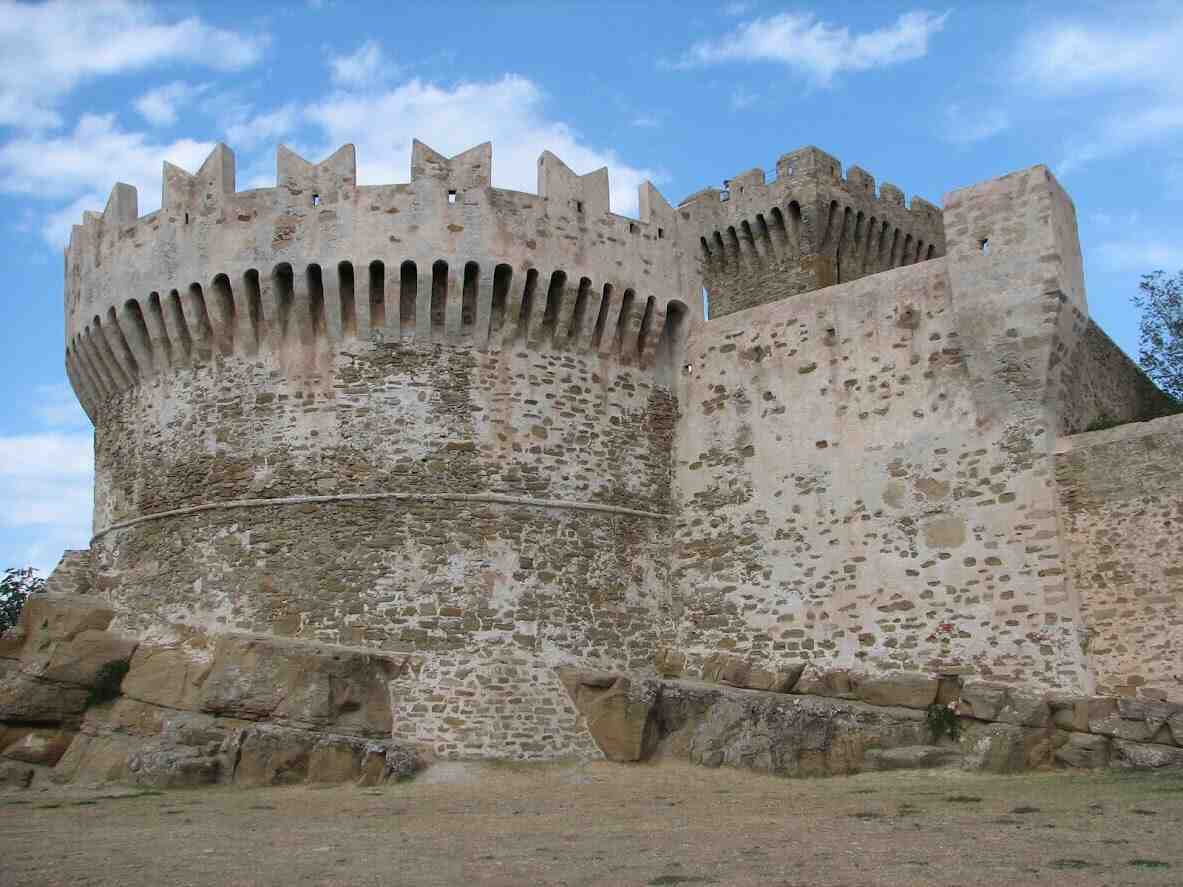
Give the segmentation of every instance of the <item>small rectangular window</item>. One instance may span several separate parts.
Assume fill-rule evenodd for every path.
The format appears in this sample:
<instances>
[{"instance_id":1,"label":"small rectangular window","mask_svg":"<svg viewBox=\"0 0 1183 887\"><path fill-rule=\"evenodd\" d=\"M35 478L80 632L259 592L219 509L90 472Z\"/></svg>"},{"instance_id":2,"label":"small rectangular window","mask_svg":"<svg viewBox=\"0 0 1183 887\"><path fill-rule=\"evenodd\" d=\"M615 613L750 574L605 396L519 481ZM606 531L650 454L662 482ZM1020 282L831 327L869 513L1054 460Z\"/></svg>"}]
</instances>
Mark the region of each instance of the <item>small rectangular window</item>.
<instances>
[{"instance_id":1,"label":"small rectangular window","mask_svg":"<svg viewBox=\"0 0 1183 887\"><path fill-rule=\"evenodd\" d=\"M657 230L659 240L664 238L664 229L659 227Z\"/></svg>"},{"instance_id":2,"label":"small rectangular window","mask_svg":"<svg viewBox=\"0 0 1183 887\"><path fill-rule=\"evenodd\" d=\"M321 199L319 194L314 193L312 196L312 206L319 206L321 203Z\"/></svg>"},{"instance_id":3,"label":"small rectangular window","mask_svg":"<svg viewBox=\"0 0 1183 887\"><path fill-rule=\"evenodd\" d=\"M576 201L576 207L578 213L583 213L584 209L583 201Z\"/></svg>"},{"instance_id":4,"label":"small rectangular window","mask_svg":"<svg viewBox=\"0 0 1183 887\"><path fill-rule=\"evenodd\" d=\"M457 197L457 190L448 190L448 204L455 204Z\"/></svg>"}]
</instances>

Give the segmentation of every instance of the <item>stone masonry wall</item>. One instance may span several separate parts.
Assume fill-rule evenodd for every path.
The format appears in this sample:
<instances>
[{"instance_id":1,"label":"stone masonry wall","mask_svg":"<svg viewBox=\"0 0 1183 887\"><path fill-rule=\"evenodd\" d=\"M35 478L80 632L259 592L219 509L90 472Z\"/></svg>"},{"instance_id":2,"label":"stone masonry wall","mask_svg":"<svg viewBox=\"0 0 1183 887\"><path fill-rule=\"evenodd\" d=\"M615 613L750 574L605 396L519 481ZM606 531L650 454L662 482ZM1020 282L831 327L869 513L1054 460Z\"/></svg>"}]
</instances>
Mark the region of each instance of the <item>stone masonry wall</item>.
<instances>
[{"instance_id":1,"label":"stone masonry wall","mask_svg":"<svg viewBox=\"0 0 1183 887\"><path fill-rule=\"evenodd\" d=\"M1183 439L1183 415L1062 438L1056 454L1056 478L1062 506L1062 531L1070 553L1071 579L1080 597L1087 635L1089 660L1099 693L1183 702L1183 664L1178 653L1183 646L1183 541L1178 530L1183 522L1183 482L1179 470L1179 454Z\"/></svg>"},{"instance_id":2,"label":"stone masonry wall","mask_svg":"<svg viewBox=\"0 0 1183 887\"><path fill-rule=\"evenodd\" d=\"M1074 351L1078 328L1064 319L1085 305L1078 253L1060 241L1074 236L1074 210L1047 170L1037 167L946 196L947 256L719 318L692 333L682 387L675 484L681 503L672 573L679 619L676 646L691 668L718 650L733 651L774 672L801 663L873 673L896 670L970 674L1001 682L1077 691L1087 689L1078 601L1065 578L1064 547L1058 537L1052 458L1066 368L1060 355Z\"/></svg>"},{"instance_id":3,"label":"stone masonry wall","mask_svg":"<svg viewBox=\"0 0 1183 887\"><path fill-rule=\"evenodd\" d=\"M594 355L512 346L495 353L460 347L357 343L319 363L320 372L294 376L269 352L248 361L231 355L194 369L159 376L108 400L96 434L96 538L92 546L99 586L119 612L119 628L142 638L170 622L216 631L239 630L418 653L421 675L396 692L396 735L410 735L443 754L548 757L586 751L588 741L553 668L562 662L596 668L645 670L669 618L666 573L671 444L677 405L646 371Z\"/></svg>"}]
</instances>

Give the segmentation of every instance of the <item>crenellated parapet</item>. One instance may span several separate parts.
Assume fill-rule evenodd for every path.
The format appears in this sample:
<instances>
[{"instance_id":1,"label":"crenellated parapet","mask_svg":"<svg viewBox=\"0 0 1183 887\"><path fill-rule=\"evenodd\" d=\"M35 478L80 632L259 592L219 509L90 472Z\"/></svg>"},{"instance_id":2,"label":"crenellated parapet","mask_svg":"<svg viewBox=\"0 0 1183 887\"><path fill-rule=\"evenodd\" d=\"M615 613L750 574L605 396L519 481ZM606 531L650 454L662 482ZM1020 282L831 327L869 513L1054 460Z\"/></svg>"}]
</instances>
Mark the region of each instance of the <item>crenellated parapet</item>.
<instances>
[{"instance_id":1,"label":"crenellated parapet","mask_svg":"<svg viewBox=\"0 0 1183 887\"><path fill-rule=\"evenodd\" d=\"M93 418L106 398L162 371L204 364L220 355L274 353L294 372L316 353L333 352L350 340L413 344L461 344L493 350L519 343L591 353L644 367L655 366L691 315L702 316L697 256L686 252L677 214L649 182L641 185L639 220L610 212L607 169L579 176L548 151L539 159L537 195L492 187L492 147L488 142L449 158L415 141L408 184L358 185L354 147L348 144L320 163L311 163L285 147L278 147L276 187L237 191L234 152L219 144L195 174L165 163L160 210L140 217L135 188L117 183L103 213L88 213L73 230L66 254L65 303L67 370L78 396Z\"/></svg>"},{"instance_id":2,"label":"crenellated parapet","mask_svg":"<svg viewBox=\"0 0 1183 887\"><path fill-rule=\"evenodd\" d=\"M839 160L811 146L783 155L776 164L776 179L768 181L763 169L753 169L726 180L724 189L708 188L694 194L679 205L682 233L697 238L704 282L711 295L711 316L720 316L750 307L942 255L946 246L941 209L917 196L908 205L901 189L885 182L877 189L874 177L855 165L849 168L844 178Z\"/></svg>"}]
</instances>

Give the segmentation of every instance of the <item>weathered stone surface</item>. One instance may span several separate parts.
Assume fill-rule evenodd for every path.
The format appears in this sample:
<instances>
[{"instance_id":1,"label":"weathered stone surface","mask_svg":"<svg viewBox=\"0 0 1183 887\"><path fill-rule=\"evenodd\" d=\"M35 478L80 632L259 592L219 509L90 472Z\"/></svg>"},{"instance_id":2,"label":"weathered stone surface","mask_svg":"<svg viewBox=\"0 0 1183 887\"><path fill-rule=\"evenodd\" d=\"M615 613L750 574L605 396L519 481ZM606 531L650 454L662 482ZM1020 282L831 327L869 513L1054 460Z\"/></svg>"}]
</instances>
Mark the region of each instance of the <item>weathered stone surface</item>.
<instances>
[{"instance_id":1,"label":"weathered stone surface","mask_svg":"<svg viewBox=\"0 0 1183 887\"><path fill-rule=\"evenodd\" d=\"M410 777L423 766L422 760L412 751L390 741L378 742L357 737L317 733L287 728L260 725L244 729L237 739L237 766L233 773L236 785L279 785L283 784L360 782L367 784Z\"/></svg>"},{"instance_id":2,"label":"weathered stone surface","mask_svg":"<svg viewBox=\"0 0 1183 887\"><path fill-rule=\"evenodd\" d=\"M798 694L851 699L855 698L855 679L850 672L844 669L822 669L807 664L792 691Z\"/></svg>"},{"instance_id":3,"label":"weathered stone surface","mask_svg":"<svg viewBox=\"0 0 1183 887\"><path fill-rule=\"evenodd\" d=\"M28 662L22 667L47 680L74 684L93 688L102 668L111 664L128 662L137 647L136 640L120 637L101 630L87 629L77 633L73 638L53 643L46 659L30 669Z\"/></svg>"},{"instance_id":4,"label":"weathered stone surface","mask_svg":"<svg viewBox=\"0 0 1183 887\"><path fill-rule=\"evenodd\" d=\"M655 669L659 676L675 678L681 677L685 672L687 658L684 652L672 650L664 647L658 650L655 656Z\"/></svg>"},{"instance_id":5,"label":"weathered stone surface","mask_svg":"<svg viewBox=\"0 0 1183 887\"><path fill-rule=\"evenodd\" d=\"M56 765L73 740L75 732L66 730L34 728L24 731L20 738L5 745L2 752L3 757L31 764L50 766Z\"/></svg>"},{"instance_id":6,"label":"weathered stone surface","mask_svg":"<svg viewBox=\"0 0 1183 887\"><path fill-rule=\"evenodd\" d=\"M804 663L796 663L776 670L754 667L750 661L742 657L724 653L715 653L704 661L701 678L706 681L725 684L736 687L777 692L790 692L800 677L805 667Z\"/></svg>"},{"instance_id":7,"label":"weathered stone surface","mask_svg":"<svg viewBox=\"0 0 1183 887\"><path fill-rule=\"evenodd\" d=\"M36 767L12 761L0 761L0 787L26 789L33 782L36 772Z\"/></svg>"},{"instance_id":8,"label":"weathered stone surface","mask_svg":"<svg viewBox=\"0 0 1183 887\"><path fill-rule=\"evenodd\" d=\"M963 685L960 697L961 711L979 720L990 721L996 720L1006 702L1007 685L975 680L968 680Z\"/></svg>"},{"instance_id":9,"label":"weathered stone surface","mask_svg":"<svg viewBox=\"0 0 1183 887\"><path fill-rule=\"evenodd\" d=\"M43 724L50 723L73 722L80 718L90 699L90 689L46 681L23 673L9 661L5 661L7 670L0 664L0 719L14 721Z\"/></svg>"},{"instance_id":10,"label":"weathered stone surface","mask_svg":"<svg viewBox=\"0 0 1183 887\"><path fill-rule=\"evenodd\" d=\"M652 680L635 681L623 676L584 672L571 669L560 669L560 679L583 717L596 744L609 760L624 762L641 760L650 752L657 738L657 730L652 711L660 693L660 683Z\"/></svg>"},{"instance_id":11,"label":"weathered stone surface","mask_svg":"<svg viewBox=\"0 0 1183 887\"><path fill-rule=\"evenodd\" d=\"M1045 730L1028 729L1012 724L974 724L962 722L961 748L964 753L964 769L993 773L1014 773L1051 764L1054 750L1053 734Z\"/></svg>"},{"instance_id":12,"label":"weathered stone surface","mask_svg":"<svg viewBox=\"0 0 1183 887\"><path fill-rule=\"evenodd\" d=\"M957 747L943 746L921 745L923 746L906 746L890 749L881 750L873 749L865 752L863 770L874 770L928 769L963 766L964 755Z\"/></svg>"},{"instance_id":13,"label":"weathered stone surface","mask_svg":"<svg viewBox=\"0 0 1183 887\"><path fill-rule=\"evenodd\" d=\"M120 689L124 695L145 702L177 709L196 709L200 703L202 685L210 671L212 656L212 644L204 633L186 633L170 643L143 643L138 646L130 662L130 668Z\"/></svg>"},{"instance_id":14,"label":"weathered stone surface","mask_svg":"<svg viewBox=\"0 0 1183 887\"><path fill-rule=\"evenodd\" d=\"M1047 698L1053 724L1059 729L1087 733L1089 729L1088 725L1090 697L1057 694L1053 694Z\"/></svg>"},{"instance_id":15,"label":"weathered stone surface","mask_svg":"<svg viewBox=\"0 0 1183 887\"><path fill-rule=\"evenodd\" d=\"M1124 740L1119 738L1113 740L1110 764L1119 768L1141 770L1172 769L1183 768L1183 749L1177 747Z\"/></svg>"},{"instance_id":16,"label":"weathered stone surface","mask_svg":"<svg viewBox=\"0 0 1183 887\"><path fill-rule=\"evenodd\" d=\"M114 615L114 610L98 599L81 596L42 593L32 595L23 606L18 626L6 636L6 644L0 655L6 658L27 657L44 650L55 642L69 641L85 631L106 631Z\"/></svg>"},{"instance_id":17,"label":"weathered stone surface","mask_svg":"<svg viewBox=\"0 0 1183 887\"><path fill-rule=\"evenodd\" d=\"M884 706L899 706L924 709L935 702L939 686L939 679L926 675L907 672L897 672L892 674L870 677L860 680L855 691L858 699L869 704Z\"/></svg>"},{"instance_id":18,"label":"weathered stone surface","mask_svg":"<svg viewBox=\"0 0 1183 887\"><path fill-rule=\"evenodd\" d=\"M1021 687L1012 686L1007 689L1005 703L997 715L997 720L1004 723L1030 727L1043 727L1049 723L1051 716L1050 708L1042 692L1034 691Z\"/></svg>"},{"instance_id":19,"label":"weathered stone surface","mask_svg":"<svg viewBox=\"0 0 1183 887\"><path fill-rule=\"evenodd\" d=\"M218 638L209 675L201 686L200 708L208 712L251 720L264 720L302 727L331 728L332 732L389 737L392 725L389 682L403 668L403 660L367 650L253 636L225 635Z\"/></svg>"},{"instance_id":20,"label":"weathered stone surface","mask_svg":"<svg viewBox=\"0 0 1183 887\"><path fill-rule=\"evenodd\" d=\"M667 681L662 684L659 719L662 734L661 747L666 754L685 757L704 766L731 766L788 776L828 775L857 772L862 769L866 750L921 745L929 739L924 713L913 709L870 706L856 702L754 691L686 681Z\"/></svg>"},{"instance_id":21,"label":"weathered stone surface","mask_svg":"<svg viewBox=\"0 0 1183 887\"><path fill-rule=\"evenodd\" d=\"M1105 767L1109 764L1110 741L1107 737L1078 732L1071 732L1062 737L1064 741L1055 749L1055 763L1070 767L1092 769Z\"/></svg>"}]
</instances>

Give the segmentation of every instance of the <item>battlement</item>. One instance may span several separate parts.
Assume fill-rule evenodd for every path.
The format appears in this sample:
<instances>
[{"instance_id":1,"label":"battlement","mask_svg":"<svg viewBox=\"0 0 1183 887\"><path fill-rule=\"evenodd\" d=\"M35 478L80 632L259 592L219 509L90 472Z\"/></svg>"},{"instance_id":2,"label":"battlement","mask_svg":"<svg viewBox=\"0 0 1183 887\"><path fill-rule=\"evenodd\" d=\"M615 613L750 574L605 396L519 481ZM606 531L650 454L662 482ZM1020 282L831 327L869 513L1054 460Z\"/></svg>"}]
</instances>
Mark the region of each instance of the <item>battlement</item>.
<instances>
[{"instance_id":1,"label":"battlement","mask_svg":"<svg viewBox=\"0 0 1183 887\"><path fill-rule=\"evenodd\" d=\"M678 205L684 233L695 231L703 264L703 277L712 300L713 317L945 254L942 210L921 197L913 197L909 205L901 188L885 182L876 189L875 177L858 166L851 166L843 177L841 163L834 157L812 146L781 155L776 164L776 178L768 182L764 170L757 167L727 179L724 188L708 188L695 193Z\"/></svg>"},{"instance_id":2,"label":"battlement","mask_svg":"<svg viewBox=\"0 0 1183 887\"><path fill-rule=\"evenodd\" d=\"M702 313L693 259L684 255L675 212L650 182L641 185L639 220L610 212L607 169L579 175L548 151L538 161L538 195L492 188L492 144L484 143L450 158L415 140L409 184L358 185L354 147L348 144L317 164L280 145L276 154L276 187L237 192L234 153L219 143L195 174L165 162L160 210L140 217L136 189L116 183L103 213L87 213L73 230L65 258L67 371L91 417L104 399L167 367L200 364L218 355L284 353L291 371L309 361L293 359L296 351L315 352L349 339L414 343L450 342L494 350L518 340L534 345L590 351L646 366L654 365L667 326Z\"/></svg>"}]
</instances>

